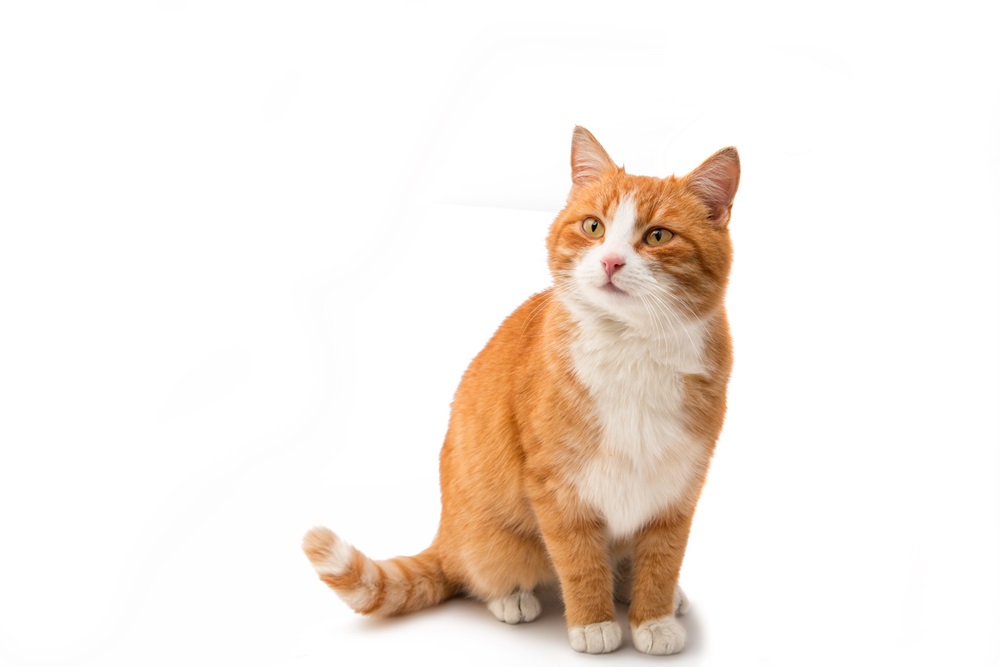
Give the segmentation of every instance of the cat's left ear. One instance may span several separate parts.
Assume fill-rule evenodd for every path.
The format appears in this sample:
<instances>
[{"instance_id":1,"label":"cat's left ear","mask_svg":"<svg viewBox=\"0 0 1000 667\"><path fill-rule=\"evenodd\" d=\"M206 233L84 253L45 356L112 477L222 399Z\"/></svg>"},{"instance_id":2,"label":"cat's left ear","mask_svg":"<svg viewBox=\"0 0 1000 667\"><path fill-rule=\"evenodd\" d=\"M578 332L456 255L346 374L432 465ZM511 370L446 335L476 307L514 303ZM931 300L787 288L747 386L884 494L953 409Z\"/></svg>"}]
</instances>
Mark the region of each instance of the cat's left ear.
<instances>
[{"instance_id":1,"label":"cat's left ear","mask_svg":"<svg viewBox=\"0 0 1000 667\"><path fill-rule=\"evenodd\" d=\"M686 177L687 183L708 207L712 224L719 227L726 227L729 221L731 210L740 179L740 164L738 152L735 147L728 147L720 150L706 160Z\"/></svg>"}]
</instances>

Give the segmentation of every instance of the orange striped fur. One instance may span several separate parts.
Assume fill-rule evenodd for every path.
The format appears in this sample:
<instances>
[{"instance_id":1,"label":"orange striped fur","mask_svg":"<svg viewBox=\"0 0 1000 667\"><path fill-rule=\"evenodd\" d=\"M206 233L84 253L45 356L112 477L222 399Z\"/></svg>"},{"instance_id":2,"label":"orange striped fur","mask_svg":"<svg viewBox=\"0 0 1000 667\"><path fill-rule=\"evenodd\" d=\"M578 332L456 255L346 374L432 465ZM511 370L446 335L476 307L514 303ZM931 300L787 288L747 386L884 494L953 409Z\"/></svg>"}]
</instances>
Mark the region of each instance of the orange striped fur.
<instances>
[{"instance_id":1,"label":"orange striped fur","mask_svg":"<svg viewBox=\"0 0 1000 667\"><path fill-rule=\"evenodd\" d=\"M684 647L684 629L674 616L687 607L677 583L694 511L724 418L732 349L723 301L733 255L727 226L739 179L739 158L734 148L722 149L685 177L662 179L629 175L615 165L591 133L577 127L572 146L573 185L565 208L557 216L547 236L553 287L530 298L507 319L468 368L457 391L440 460L442 510L439 531L429 549L414 557L374 562L325 528L307 533L303 547L321 578L359 614L390 615L414 611L458 594L481 598L498 619L510 623L534 620L541 608L533 592L539 585L557 584L563 597L571 647L595 654L618 649L623 634L615 619L614 598L628 602L633 646L649 654L675 653Z\"/></svg>"}]
</instances>

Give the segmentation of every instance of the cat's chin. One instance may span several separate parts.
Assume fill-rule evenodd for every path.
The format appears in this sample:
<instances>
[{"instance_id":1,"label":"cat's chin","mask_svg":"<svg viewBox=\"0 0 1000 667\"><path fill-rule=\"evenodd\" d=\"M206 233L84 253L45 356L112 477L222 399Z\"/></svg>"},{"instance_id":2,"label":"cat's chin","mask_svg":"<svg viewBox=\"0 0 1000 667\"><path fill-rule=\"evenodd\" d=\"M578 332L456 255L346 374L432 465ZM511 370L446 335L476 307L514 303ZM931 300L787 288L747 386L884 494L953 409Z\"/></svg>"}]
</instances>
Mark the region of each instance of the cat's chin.
<instances>
[{"instance_id":1,"label":"cat's chin","mask_svg":"<svg viewBox=\"0 0 1000 667\"><path fill-rule=\"evenodd\" d=\"M617 296L629 296L629 293L610 282L609 282L597 289L603 293L612 295Z\"/></svg>"},{"instance_id":2,"label":"cat's chin","mask_svg":"<svg viewBox=\"0 0 1000 667\"><path fill-rule=\"evenodd\" d=\"M615 319L629 319L636 305L635 295L609 282L602 285L591 285L568 293L567 304L576 306L570 308L575 311L579 308L590 313Z\"/></svg>"}]
</instances>

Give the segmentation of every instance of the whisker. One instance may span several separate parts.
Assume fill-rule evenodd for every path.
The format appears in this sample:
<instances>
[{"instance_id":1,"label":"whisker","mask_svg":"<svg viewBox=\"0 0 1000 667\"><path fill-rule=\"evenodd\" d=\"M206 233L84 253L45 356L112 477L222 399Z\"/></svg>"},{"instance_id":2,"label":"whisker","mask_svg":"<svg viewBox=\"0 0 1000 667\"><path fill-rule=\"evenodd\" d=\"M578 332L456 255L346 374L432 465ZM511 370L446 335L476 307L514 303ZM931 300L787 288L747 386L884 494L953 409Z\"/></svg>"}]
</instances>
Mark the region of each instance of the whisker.
<instances>
[{"instance_id":1,"label":"whisker","mask_svg":"<svg viewBox=\"0 0 1000 667\"><path fill-rule=\"evenodd\" d=\"M689 329L681 319L681 315L673 306L678 306L683 308L687 308L688 312L693 316L689 308L682 302L669 290L659 283L651 283L651 285L658 296L662 297L662 300L658 299L654 299L652 303L656 304L658 310L668 319L673 337L677 339L677 328L682 331L693 349L697 347Z\"/></svg>"}]
</instances>

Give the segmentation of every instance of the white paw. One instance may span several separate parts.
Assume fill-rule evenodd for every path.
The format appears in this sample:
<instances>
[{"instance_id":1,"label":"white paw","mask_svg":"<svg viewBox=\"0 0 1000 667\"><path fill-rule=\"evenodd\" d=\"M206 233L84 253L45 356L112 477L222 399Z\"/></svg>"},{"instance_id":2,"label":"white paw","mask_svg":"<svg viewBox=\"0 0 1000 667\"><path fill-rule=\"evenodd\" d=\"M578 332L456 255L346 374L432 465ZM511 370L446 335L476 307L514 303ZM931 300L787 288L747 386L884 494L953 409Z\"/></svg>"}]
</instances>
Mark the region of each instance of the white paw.
<instances>
[{"instance_id":1,"label":"white paw","mask_svg":"<svg viewBox=\"0 0 1000 667\"><path fill-rule=\"evenodd\" d=\"M607 621L598 623L570 627L568 631L571 646L575 651L593 654L608 653L614 651L620 646L622 638L621 626L615 621Z\"/></svg>"},{"instance_id":2,"label":"white paw","mask_svg":"<svg viewBox=\"0 0 1000 667\"><path fill-rule=\"evenodd\" d=\"M632 638L634 647L644 653L656 655L667 655L677 653L683 650L685 644L686 632L683 627L674 616L666 616L659 619L647 621L632 629Z\"/></svg>"},{"instance_id":3,"label":"white paw","mask_svg":"<svg viewBox=\"0 0 1000 667\"><path fill-rule=\"evenodd\" d=\"M531 591L518 591L504 597L487 602L487 607L498 620L510 624L533 621L538 617L541 611L541 605L536 596Z\"/></svg>"},{"instance_id":4,"label":"white paw","mask_svg":"<svg viewBox=\"0 0 1000 667\"><path fill-rule=\"evenodd\" d=\"M683 615L687 613L690 607L690 604L688 599L679 585L675 586L674 603L675 615Z\"/></svg>"}]
</instances>

